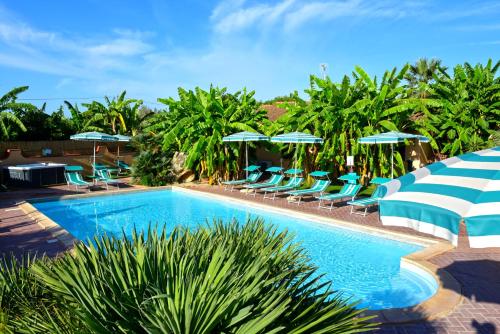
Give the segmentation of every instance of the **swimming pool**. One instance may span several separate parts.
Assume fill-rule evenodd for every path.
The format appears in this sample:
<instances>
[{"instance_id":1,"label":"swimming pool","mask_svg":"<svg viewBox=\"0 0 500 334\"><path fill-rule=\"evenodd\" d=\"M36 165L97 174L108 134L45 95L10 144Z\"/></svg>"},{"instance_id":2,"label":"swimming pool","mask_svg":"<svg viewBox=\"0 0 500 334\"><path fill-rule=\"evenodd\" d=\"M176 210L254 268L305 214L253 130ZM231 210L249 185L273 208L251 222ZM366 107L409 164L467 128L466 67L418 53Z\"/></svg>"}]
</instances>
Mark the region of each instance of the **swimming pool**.
<instances>
[{"instance_id":1,"label":"swimming pool","mask_svg":"<svg viewBox=\"0 0 500 334\"><path fill-rule=\"evenodd\" d=\"M81 241L103 233L121 235L122 231L130 235L133 229L146 229L150 223L156 223L170 230L177 224L193 228L215 218L227 221L234 218L243 222L249 217L261 217L282 229L286 229L295 234L297 239L308 252L312 260L333 284L335 289L362 302L359 306L380 309L413 306L431 297L437 291L437 284L431 276L401 267L401 257L421 249L419 245L402 242L301 219L261 209L252 208L202 195L173 190L155 190L139 192L31 203L36 208L68 231Z\"/></svg>"}]
</instances>

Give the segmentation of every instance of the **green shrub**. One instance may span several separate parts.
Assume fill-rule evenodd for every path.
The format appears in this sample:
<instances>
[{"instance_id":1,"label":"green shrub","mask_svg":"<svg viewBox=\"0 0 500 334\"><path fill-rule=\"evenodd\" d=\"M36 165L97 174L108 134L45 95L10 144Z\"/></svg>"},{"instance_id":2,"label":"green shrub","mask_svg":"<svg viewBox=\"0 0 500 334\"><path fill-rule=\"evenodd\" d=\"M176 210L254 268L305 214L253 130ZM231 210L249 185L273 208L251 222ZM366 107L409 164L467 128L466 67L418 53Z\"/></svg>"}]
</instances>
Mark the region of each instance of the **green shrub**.
<instances>
[{"instance_id":1,"label":"green shrub","mask_svg":"<svg viewBox=\"0 0 500 334\"><path fill-rule=\"evenodd\" d=\"M175 176L172 171L171 164L173 153L162 150L161 145L161 137L149 133L147 134L142 134L135 137L134 136L133 143L139 152L132 165L132 175L134 182L148 186L161 186L173 183L175 180Z\"/></svg>"},{"instance_id":2,"label":"green shrub","mask_svg":"<svg viewBox=\"0 0 500 334\"><path fill-rule=\"evenodd\" d=\"M374 329L360 314L362 310L356 310L354 304L333 293L329 283L321 283L315 267L310 265L308 257L299 245L292 243L292 237L285 232L281 233L259 221L253 221L243 225L233 222L227 225L217 221L210 227L201 227L194 231L178 228L169 234L152 230L147 233L134 233L130 239L107 237L93 240L89 247L79 244L74 255L67 254L56 260L39 260L28 269L16 268L26 276L21 280L33 282L47 292L42 295L51 298L32 304L40 310L26 313L14 321L16 325L37 329L23 332L70 332L62 324L70 323L78 333L327 333L353 333ZM15 302L22 303L24 291ZM18 305L9 305L11 311L17 310Z\"/></svg>"}]
</instances>

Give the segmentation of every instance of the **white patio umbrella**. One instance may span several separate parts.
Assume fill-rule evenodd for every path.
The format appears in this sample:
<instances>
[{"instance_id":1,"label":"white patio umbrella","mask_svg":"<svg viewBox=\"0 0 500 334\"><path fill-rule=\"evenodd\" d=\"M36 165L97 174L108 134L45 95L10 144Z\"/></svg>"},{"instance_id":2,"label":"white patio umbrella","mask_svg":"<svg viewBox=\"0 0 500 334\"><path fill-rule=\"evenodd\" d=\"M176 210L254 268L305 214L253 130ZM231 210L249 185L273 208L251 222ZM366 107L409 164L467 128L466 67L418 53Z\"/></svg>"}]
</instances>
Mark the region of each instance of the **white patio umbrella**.
<instances>
[{"instance_id":1,"label":"white patio umbrella","mask_svg":"<svg viewBox=\"0 0 500 334\"><path fill-rule=\"evenodd\" d=\"M252 132L244 131L242 132L237 133L224 137L223 138L223 142L245 142L245 146L246 166L246 178L248 178L248 142L251 141L268 141L269 139L270 138L262 134L256 132Z\"/></svg>"},{"instance_id":2,"label":"white patio umbrella","mask_svg":"<svg viewBox=\"0 0 500 334\"><path fill-rule=\"evenodd\" d=\"M391 132L382 133L360 138L358 139L358 143L365 144L391 144L391 178L395 177L394 176L394 144L401 143L409 139L416 139L421 142L429 142L429 139L426 137L421 135L411 134L393 131L389 131Z\"/></svg>"},{"instance_id":3,"label":"white patio umbrella","mask_svg":"<svg viewBox=\"0 0 500 334\"><path fill-rule=\"evenodd\" d=\"M299 132L291 132L293 133L288 133L275 136L271 138L271 142L282 143L294 143L298 144L317 143L324 143L323 139L310 134ZM298 149L299 145L296 145L296 148L294 156L294 164L296 170L297 168L297 157Z\"/></svg>"},{"instance_id":4,"label":"white patio umbrella","mask_svg":"<svg viewBox=\"0 0 500 334\"><path fill-rule=\"evenodd\" d=\"M84 132L86 133L75 134L77 135L73 135L69 138L72 140L81 141L92 141L93 143L93 166L92 164L93 174L91 175L95 176L96 149L96 142L114 142L119 140L114 136L103 133L97 132Z\"/></svg>"}]
</instances>

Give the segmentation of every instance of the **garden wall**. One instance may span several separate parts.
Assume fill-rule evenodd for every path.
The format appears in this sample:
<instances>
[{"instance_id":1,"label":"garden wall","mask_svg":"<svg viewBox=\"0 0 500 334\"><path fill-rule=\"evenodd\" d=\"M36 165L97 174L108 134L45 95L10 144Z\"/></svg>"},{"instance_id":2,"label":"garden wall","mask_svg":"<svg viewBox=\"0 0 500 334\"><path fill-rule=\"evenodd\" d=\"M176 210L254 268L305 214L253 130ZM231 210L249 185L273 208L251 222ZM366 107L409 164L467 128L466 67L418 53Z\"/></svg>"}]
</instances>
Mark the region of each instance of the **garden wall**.
<instances>
[{"instance_id":1,"label":"garden wall","mask_svg":"<svg viewBox=\"0 0 500 334\"><path fill-rule=\"evenodd\" d=\"M79 165L83 166L87 173L91 173L92 169L91 165L93 156L93 142L87 142L66 140L64 141L38 141L0 142L0 166L4 166L42 162L64 163L70 165ZM107 165L114 166L117 159L117 152L118 144L120 147L120 159L131 165L135 153L125 142L119 143L98 143L97 148L96 161ZM51 149L51 154L45 156L42 152L46 149Z\"/></svg>"}]
</instances>

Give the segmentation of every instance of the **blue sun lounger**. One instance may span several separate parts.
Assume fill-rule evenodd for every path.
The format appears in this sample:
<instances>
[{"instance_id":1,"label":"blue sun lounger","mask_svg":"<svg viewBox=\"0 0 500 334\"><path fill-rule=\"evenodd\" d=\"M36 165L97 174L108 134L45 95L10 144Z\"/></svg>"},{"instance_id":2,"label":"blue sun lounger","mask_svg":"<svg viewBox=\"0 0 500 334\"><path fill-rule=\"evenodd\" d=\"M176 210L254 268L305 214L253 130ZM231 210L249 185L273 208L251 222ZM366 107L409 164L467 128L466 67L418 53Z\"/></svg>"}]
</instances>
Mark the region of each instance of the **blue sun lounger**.
<instances>
[{"instance_id":1,"label":"blue sun lounger","mask_svg":"<svg viewBox=\"0 0 500 334\"><path fill-rule=\"evenodd\" d=\"M116 179L112 179L109 173L108 169L97 169L96 172L97 176L96 180L101 182L105 184L106 186L107 191L109 189L109 184L116 186L118 189L120 183L125 183L121 181Z\"/></svg>"},{"instance_id":2,"label":"blue sun lounger","mask_svg":"<svg viewBox=\"0 0 500 334\"><path fill-rule=\"evenodd\" d=\"M117 174L120 174L125 171L125 172L129 172L131 171L131 167L128 164L121 160L117 160L116 162L116 166L118 170Z\"/></svg>"},{"instance_id":3,"label":"blue sun lounger","mask_svg":"<svg viewBox=\"0 0 500 334\"><path fill-rule=\"evenodd\" d=\"M293 190L298 188L304 182L304 178L298 175L303 171L299 169L290 169L286 171L285 170L285 174L291 175L288 181L285 185L263 188L262 191L264 191L264 198L266 198L274 200L277 193L282 192ZM267 196L267 193L272 193L272 196Z\"/></svg>"},{"instance_id":4,"label":"blue sun lounger","mask_svg":"<svg viewBox=\"0 0 500 334\"><path fill-rule=\"evenodd\" d=\"M65 166L65 168L64 175L69 189L71 185L74 185L76 190L78 190L78 187L87 187L90 192L90 188L91 184L83 180L83 179L80 173L84 171L82 166Z\"/></svg>"},{"instance_id":5,"label":"blue sun lounger","mask_svg":"<svg viewBox=\"0 0 500 334\"><path fill-rule=\"evenodd\" d=\"M338 193L325 194L318 197L319 201L319 208L326 208L332 210L335 202L345 199L349 199L354 200L361 188L361 185L357 184L359 177L356 173L350 173L340 176L338 179L345 182L345 183ZM322 205L326 201L331 202L329 206Z\"/></svg>"},{"instance_id":6,"label":"blue sun lounger","mask_svg":"<svg viewBox=\"0 0 500 334\"><path fill-rule=\"evenodd\" d=\"M286 192L292 196L288 198L288 202L293 203L297 203L299 206L303 196L318 194L322 195L323 193L331 183L328 177L329 172L321 171L316 171L309 174L311 177L315 178L315 182L312 187L307 189L297 190ZM328 179L318 179L321 178L326 178Z\"/></svg>"},{"instance_id":7,"label":"blue sun lounger","mask_svg":"<svg viewBox=\"0 0 500 334\"><path fill-rule=\"evenodd\" d=\"M393 180L389 178L376 177L369 183L377 185L377 187L374 191L370 197L366 198L359 199L347 202L351 207L350 214L358 214L366 217L368 208L373 205L378 205L379 201L384 195L380 186L381 185ZM364 209L363 213L357 209L359 208Z\"/></svg>"},{"instance_id":8,"label":"blue sun lounger","mask_svg":"<svg viewBox=\"0 0 500 334\"><path fill-rule=\"evenodd\" d=\"M250 173L247 178L243 179L228 181L223 181L222 183L224 186L224 190L230 189L231 193L232 192L235 186L241 186L241 185L254 183L258 181L262 174L262 172L260 172L260 166L252 165L251 165L247 167L243 170L250 172Z\"/></svg>"},{"instance_id":9,"label":"blue sun lounger","mask_svg":"<svg viewBox=\"0 0 500 334\"><path fill-rule=\"evenodd\" d=\"M319 201L319 208L326 208L332 210L335 201L338 201L349 198L352 202L360 190L362 185L356 184L345 184L339 192L330 194L323 195L318 197ZM322 204L326 201L332 202L328 207Z\"/></svg>"},{"instance_id":10,"label":"blue sun lounger","mask_svg":"<svg viewBox=\"0 0 500 334\"><path fill-rule=\"evenodd\" d=\"M260 183L247 184L242 187L249 189L247 190L249 190L246 194L252 193L255 197L257 192L257 191L263 188L276 186L280 184L284 178L284 174L283 176L282 171L283 168L279 167L271 167L265 170L268 172L272 173L271 177L265 181Z\"/></svg>"}]
</instances>

